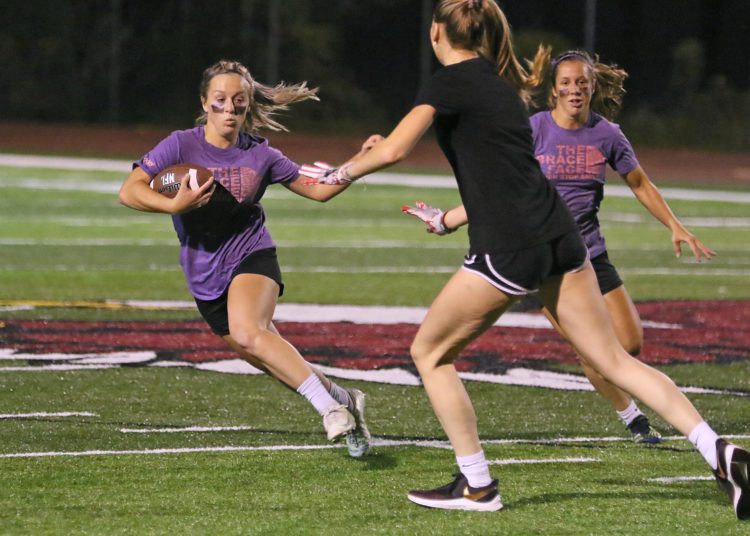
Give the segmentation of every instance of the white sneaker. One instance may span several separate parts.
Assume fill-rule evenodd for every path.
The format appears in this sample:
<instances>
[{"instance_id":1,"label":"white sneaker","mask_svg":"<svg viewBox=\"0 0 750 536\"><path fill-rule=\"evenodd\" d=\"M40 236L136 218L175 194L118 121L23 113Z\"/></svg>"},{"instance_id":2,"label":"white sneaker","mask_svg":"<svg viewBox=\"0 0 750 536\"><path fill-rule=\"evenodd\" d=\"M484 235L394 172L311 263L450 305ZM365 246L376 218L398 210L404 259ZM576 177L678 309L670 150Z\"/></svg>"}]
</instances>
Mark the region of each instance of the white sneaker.
<instances>
[{"instance_id":1,"label":"white sneaker","mask_svg":"<svg viewBox=\"0 0 750 536\"><path fill-rule=\"evenodd\" d=\"M337 405L329 408L323 417L323 424L327 434L328 441L335 441L355 428L356 424L355 418L344 405Z\"/></svg>"},{"instance_id":2,"label":"white sneaker","mask_svg":"<svg viewBox=\"0 0 750 536\"><path fill-rule=\"evenodd\" d=\"M348 451L350 457L357 458L365 456L369 452L371 436L364 418L365 402L365 395L361 390L353 388L348 390L350 396L352 401L353 408L351 412L354 417L356 424L355 428L351 431L347 433L345 437Z\"/></svg>"}]
</instances>

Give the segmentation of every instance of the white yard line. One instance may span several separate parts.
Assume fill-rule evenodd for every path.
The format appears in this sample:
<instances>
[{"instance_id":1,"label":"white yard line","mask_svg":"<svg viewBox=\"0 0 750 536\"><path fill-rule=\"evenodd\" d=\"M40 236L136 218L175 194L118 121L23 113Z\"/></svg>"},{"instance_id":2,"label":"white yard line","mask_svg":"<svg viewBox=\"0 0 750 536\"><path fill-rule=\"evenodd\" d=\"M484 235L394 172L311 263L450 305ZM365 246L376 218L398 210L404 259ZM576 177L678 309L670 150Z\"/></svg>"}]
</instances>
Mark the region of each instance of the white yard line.
<instances>
[{"instance_id":1,"label":"white yard line","mask_svg":"<svg viewBox=\"0 0 750 536\"><path fill-rule=\"evenodd\" d=\"M97 417L98 413L86 412L37 412L35 413L0 414L0 419L32 419L36 418L59 417Z\"/></svg>"},{"instance_id":2,"label":"white yard line","mask_svg":"<svg viewBox=\"0 0 750 536\"><path fill-rule=\"evenodd\" d=\"M687 227L733 228L750 228L750 218L740 217L685 217L680 219ZM600 217L601 222L632 223L648 223L657 226L662 224L650 216L640 213L631 213L603 212Z\"/></svg>"},{"instance_id":3,"label":"white yard line","mask_svg":"<svg viewBox=\"0 0 750 536\"><path fill-rule=\"evenodd\" d=\"M463 251L467 250L467 244L443 241L425 242L390 240L381 240L353 241L349 240L333 241L294 241L276 240L276 245L283 248L328 249L431 249L442 250L455 249ZM175 235L168 238L158 239L124 238L79 238L75 239L65 238L0 238L0 245L5 246L81 246L100 247L123 246L172 246L176 248L180 245ZM98 225L92 223L92 227ZM118 225L122 225L121 221Z\"/></svg>"},{"instance_id":4,"label":"white yard line","mask_svg":"<svg viewBox=\"0 0 750 536\"><path fill-rule=\"evenodd\" d=\"M626 275L671 276L708 276L713 277L717 276L724 277L746 277L750 276L750 269L739 269L707 268L703 267L699 268L669 269L671 268L649 268L629 267L627 268L618 268L619 273Z\"/></svg>"},{"instance_id":5,"label":"white yard line","mask_svg":"<svg viewBox=\"0 0 750 536\"><path fill-rule=\"evenodd\" d=\"M146 428L142 429L134 428L122 428L118 431L125 433L150 434L157 433L193 433L198 432L202 433L213 432L240 431L252 431L256 429L256 427L245 425L240 425L236 426L192 426L176 428Z\"/></svg>"},{"instance_id":6,"label":"white yard line","mask_svg":"<svg viewBox=\"0 0 750 536\"><path fill-rule=\"evenodd\" d=\"M488 460L488 465L506 465L529 464L541 464L558 463L562 464L573 463L583 463L600 462L604 460L597 458L575 457L570 457L568 458L551 458L521 459L513 458Z\"/></svg>"},{"instance_id":7,"label":"white yard line","mask_svg":"<svg viewBox=\"0 0 750 536\"><path fill-rule=\"evenodd\" d=\"M331 265L284 265L283 272L290 273L347 274L451 274L457 271L460 267L458 263L454 265L449 265L425 267L403 266L358 266L346 267ZM676 276L727 277L750 277L750 269L712 268L702 264L700 268L669 268L633 267L617 268L622 275ZM100 265L95 268L86 264L62 264L32 268L15 264L0 264L0 271L26 271L30 272L39 271L70 272L115 272L133 269L125 268L121 265ZM148 271L169 272L179 273L181 268L176 264L157 264L153 263L143 267Z\"/></svg>"},{"instance_id":8,"label":"white yard line","mask_svg":"<svg viewBox=\"0 0 750 536\"><path fill-rule=\"evenodd\" d=\"M54 364L56 365L34 366L4 367L0 367L0 372L55 372L68 371L91 370L100 370L105 369L118 368L118 365L100 365Z\"/></svg>"},{"instance_id":9,"label":"white yard line","mask_svg":"<svg viewBox=\"0 0 750 536\"><path fill-rule=\"evenodd\" d=\"M650 478L646 480L650 482L655 482L665 484L671 484L683 482L696 481L713 481L715 477L711 476L677 476L673 477L662 477Z\"/></svg>"},{"instance_id":10,"label":"white yard line","mask_svg":"<svg viewBox=\"0 0 750 536\"><path fill-rule=\"evenodd\" d=\"M614 436L607 436L597 437L591 436L589 437L561 437L546 439L511 439L489 440L481 440L483 444L497 445L516 444L561 444L584 443L601 442L605 443L618 442L633 443L632 437ZM750 434L732 434L721 436L726 439L750 439ZM677 435L672 436L664 436L662 439L668 442L675 441L687 440L685 436Z\"/></svg>"},{"instance_id":11,"label":"white yard line","mask_svg":"<svg viewBox=\"0 0 750 536\"><path fill-rule=\"evenodd\" d=\"M124 239L110 238L95 238L66 239L44 238L39 239L19 238L0 238L0 245L5 246L18 246L22 247L31 246L43 246L60 247L75 246L98 247L129 246L171 246L178 247L179 244L175 238L169 239L136 239L128 238Z\"/></svg>"},{"instance_id":12,"label":"white yard line","mask_svg":"<svg viewBox=\"0 0 750 536\"><path fill-rule=\"evenodd\" d=\"M345 240L335 241L327 240L323 241L311 240L304 241L284 240L275 240L276 244L281 248L310 249L417 249L454 250L467 251L467 244L462 242L451 242L440 240L425 242L394 240L377 240L357 241ZM172 246L177 248L179 244L176 237L170 235L169 237L148 239L136 238L16 238L0 237L0 246L17 246L21 247L32 246L80 246L97 247L130 246L157 247ZM665 251L664 245L653 245L628 246L622 245L617 247L617 251ZM714 246L722 252L722 259L728 252L740 252L744 253L750 251L750 245L725 244ZM122 221L112 225L122 226ZM92 221L91 226L98 225Z\"/></svg>"},{"instance_id":13,"label":"white yard line","mask_svg":"<svg viewBox=\"0 0 750 536\"><path fill-rule=\"evenodd\" d=\"M123 160L66 157L54 156L21 155L15 154L0 154L0 166L27 168L62 169L89 171L108 171L129 173L132 168L132 162Z\"/></svg>"},{"instance_id":14,"label":"white yard line","mask_svg":"<svg viewBox=\"0 0 750 536\"><path fill-rule=\"evenodd\" d=\"M120 160L5 154L0 154L0 166L28 168L62 169L88 171L110 171L126 174L131 171L132 161ZM456 189L455 178L445 175L422 175L391 173L376 173L366 178L367 183L425 188L443 188ZM720 201L732 203L750 203L750 193L725 191L684 189L685 188L660 188L660 192L665 198L674 199L708 201ZM38 181L34 183L25 183L30 187L51 189L55 188L55 182L64 189L79 189L104 192L118 192L120 181L108 183L104 181L93 184L89 181L80 181L76 186L76 181ZM626 186L608 184L605 188L607 197L633 197L632 191ZM16 181L14 185L23 187L23 181ZM0 184L4 183L0 177Z\"/></svg>"},{"instance_id":15,"label":"white yard line","mask_svg":"<svg viewBox=\"0 0 750 536\"><path fill-rule=\"evenodd\" d=\"M181 454L198 453L229 452L275 451L302 451L344 448L343 445L328 444L308 445L285 445L196 447L128 450L95 450L73 451L18 452L0 454L0 458L41 458L64 457L104 456ZM482 441L483 444L540 444L609 442L613 441L632 442L631 438L574 438L543 439L533 440L529 439L517 440ZM383 440L374 438L371 444L374 447L388 447L413 446L429 448L450 448L448 441L430 440ZM526 460L522 459L498 460L496 464L529 463L576 463L601 461L593 458L555 458L545 459L535 458ZM749 439L749 435L732 435L723 437ZM682 436L666 439L685 440Z\"/></svg>"},{"instance_id":16,"label":"white yard line","mask_svg":"<svg viewBox=\"0 0 750 536\"><path fill-rule=\"evenodd\" d=\"M336 445L278 445L266 447L238 446L208 447L152 449L136 450L104 450L70 451L28 452L0 454L0 458L37 458L60 457L105 456L138 455L148 455L177 454L211 452L271 451L292 450L315 450L340 448Z\"/></svg>"}]
</instances>

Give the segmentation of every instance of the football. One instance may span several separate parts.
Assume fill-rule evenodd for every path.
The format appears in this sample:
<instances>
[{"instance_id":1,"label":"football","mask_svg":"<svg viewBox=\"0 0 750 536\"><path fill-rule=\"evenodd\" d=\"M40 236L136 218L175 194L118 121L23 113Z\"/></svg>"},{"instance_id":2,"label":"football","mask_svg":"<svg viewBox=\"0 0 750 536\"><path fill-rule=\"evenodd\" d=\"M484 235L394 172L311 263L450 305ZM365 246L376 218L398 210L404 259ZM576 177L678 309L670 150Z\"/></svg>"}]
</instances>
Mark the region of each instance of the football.
<instances>
[{"instance_id":1,"label":"football","mask_svg":"<svg viewBox=\"0 0 750 536\"><path fill-rule=\"evenodd\" d=\"M182 163L167 167L154 176L151 183L151 188L161 194L171 198L175 196L179 190L181 181L185 174L189 174L189 188L196 189L202 185L212 176L212 172L208 169L199 165L186 163Z\"/></svg>"}]
</instances>

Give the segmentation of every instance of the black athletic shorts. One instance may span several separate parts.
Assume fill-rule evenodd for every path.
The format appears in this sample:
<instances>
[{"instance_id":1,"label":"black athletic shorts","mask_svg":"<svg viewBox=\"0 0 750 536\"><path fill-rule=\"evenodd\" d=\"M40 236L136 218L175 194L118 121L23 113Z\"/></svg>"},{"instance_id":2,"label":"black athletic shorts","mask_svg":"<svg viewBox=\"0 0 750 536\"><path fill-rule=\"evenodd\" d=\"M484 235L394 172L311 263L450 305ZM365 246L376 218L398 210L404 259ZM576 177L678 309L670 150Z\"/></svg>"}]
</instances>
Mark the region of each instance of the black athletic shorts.
<instances>
[{"instance_id":1,"label":"black athletic shorts","mask_svg":"<svg viewBox=\"0 0 750 536\"><path fill-rule=\"evenodd\" d=\"M244 259L233 272L231 279L240 274L258 274L266 276L276 282L279 286L279 296L283 295L284 287L275 248L269 248L253 252ZM227 303L228 297L228 289L218 298L211 300L202 300L195 298L199 312L209 325L212 331L221 337L229 334Z\"/></svg>"},{"instance_id":2,"label":"black athletic shorts","mask_svg":"<svg viewBox=\"0 0 750 536\"><path fill-rule=\"evenodd\" d=\"M609 260L607 252L605 252L592 259L591 262L595 271L597 279L602 296L623 285L623 282L614 266Z\"/></svg>"},{"instance_id":3,"label":"black athletic shorts","mask_svg":"<svg viewBox=\"0 0 750 536\"><path fill-rule=\"evenodd\" d=\"M582 269L588 257L588 251L580 236L579 232L575 230L560 236L546 243L515 251L492 254L476 255L467 255L462 269L475 273L506 294L513 296L522 296L537 292L541 284L550 277Z\"/></svg>"}]
</instances>

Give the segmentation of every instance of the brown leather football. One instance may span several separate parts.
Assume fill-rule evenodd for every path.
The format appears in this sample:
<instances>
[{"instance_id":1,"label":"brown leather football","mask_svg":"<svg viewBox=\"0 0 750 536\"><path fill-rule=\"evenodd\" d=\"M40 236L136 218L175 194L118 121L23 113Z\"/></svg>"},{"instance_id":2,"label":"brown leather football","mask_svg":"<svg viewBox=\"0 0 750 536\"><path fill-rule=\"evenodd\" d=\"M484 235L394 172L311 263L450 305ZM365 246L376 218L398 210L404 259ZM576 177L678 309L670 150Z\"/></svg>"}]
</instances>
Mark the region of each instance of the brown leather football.
<instances>
[{"instance_id":1,"label":"brown leather football","mask_svg":"<svg viewBox=\"0 0 750 536\"><path fill-rule=\"evenodd\" d=\"M185 174L189 174L190 176L188 184L191 189L196 189L201 186L212 176L212 172L208 169L200 165L187 163L182 163L167 167L155 175L152 180L151 185L152 189L163 195L171 198L175 196L179 190L181 181Z\"/></svg>"}]
</instances>

